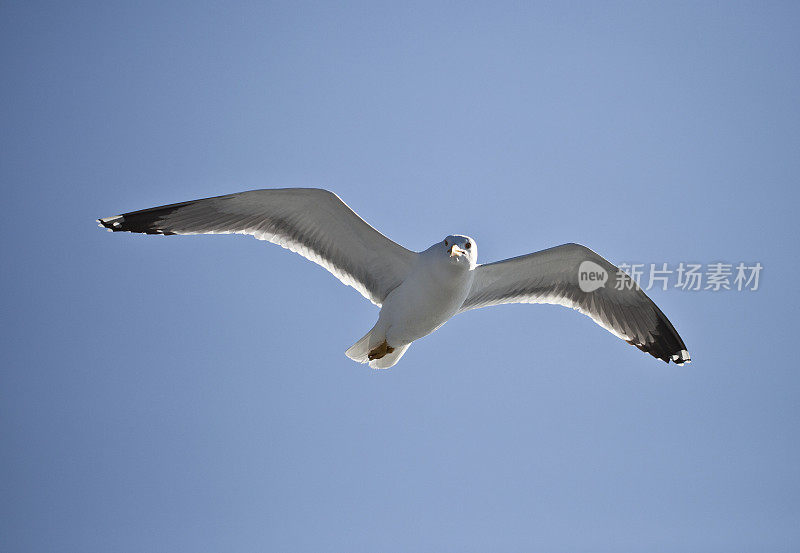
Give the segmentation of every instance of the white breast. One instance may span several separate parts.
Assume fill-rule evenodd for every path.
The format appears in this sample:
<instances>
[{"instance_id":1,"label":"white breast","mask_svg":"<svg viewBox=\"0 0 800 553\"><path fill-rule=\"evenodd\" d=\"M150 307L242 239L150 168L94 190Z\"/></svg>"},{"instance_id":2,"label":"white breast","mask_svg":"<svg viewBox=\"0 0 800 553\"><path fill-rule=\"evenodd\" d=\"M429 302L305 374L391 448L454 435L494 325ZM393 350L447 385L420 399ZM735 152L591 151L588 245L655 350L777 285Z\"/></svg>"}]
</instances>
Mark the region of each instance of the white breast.
<instances>
[{"instance_id":1,"label":"white breast","mask_svg":"<svg viewBox=\"0 0 800 553\"><path fill-rule=\"evenodd\" d=\"M387 341L394 347L405 345L434 331L457 313L470 290L473 274L466 265L454 265L445 258L420 256L420 262L405 281L388 295L383 304L379 320L385 330Z\"/></svg>"}]
</instances>

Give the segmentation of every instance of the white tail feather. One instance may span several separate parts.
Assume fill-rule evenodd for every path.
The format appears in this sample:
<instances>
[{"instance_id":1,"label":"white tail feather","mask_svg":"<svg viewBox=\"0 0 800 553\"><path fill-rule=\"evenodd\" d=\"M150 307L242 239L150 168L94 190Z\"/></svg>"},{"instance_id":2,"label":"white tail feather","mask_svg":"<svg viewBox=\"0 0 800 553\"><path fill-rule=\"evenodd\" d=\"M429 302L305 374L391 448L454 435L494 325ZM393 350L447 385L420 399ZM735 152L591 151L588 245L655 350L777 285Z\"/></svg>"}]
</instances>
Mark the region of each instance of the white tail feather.
<instances>
[{"instance_id":1,"label":"white tail feather","mask_svg":"<svg viewBox=\"0 0 800 553\"><path fill-rule=\"evenodd\" d=\"M409 347L411 345L409 344L395 348L392 353L387 353L384 357L369 362L369 366L374 369L388 369L397 363Z\"/></svg>"},{"instance_id":2,"label":"white tail feather","mask_svg":"<svg viewBox=\"0 0 800 553\"><path fill-rule=\"evenodd\" d=\"M360 363L369 363L370 367L374 369L385 369L390 367L397 363L408 348L410 344L394 348L394 351L385 355L381 358L370 361L369 356L370 351L379 346L385 341L385 334L383 330L378 328L377 322L374 327L345 352L348 357L353 360Z\"/></svg>"},{"instance_id":3,"label":"white tail feather","mask_svg":"<svg viewBox=\"0 0 800 553\"><path fill-rule=\"evenodd\" d=\"M384 336L373 336L373 332L377 329L374 327L345 352L346 356L355 361L361 363L365 363L369 362L368 355L370 351L384 340Z\"/></svg>"}]
</instances>

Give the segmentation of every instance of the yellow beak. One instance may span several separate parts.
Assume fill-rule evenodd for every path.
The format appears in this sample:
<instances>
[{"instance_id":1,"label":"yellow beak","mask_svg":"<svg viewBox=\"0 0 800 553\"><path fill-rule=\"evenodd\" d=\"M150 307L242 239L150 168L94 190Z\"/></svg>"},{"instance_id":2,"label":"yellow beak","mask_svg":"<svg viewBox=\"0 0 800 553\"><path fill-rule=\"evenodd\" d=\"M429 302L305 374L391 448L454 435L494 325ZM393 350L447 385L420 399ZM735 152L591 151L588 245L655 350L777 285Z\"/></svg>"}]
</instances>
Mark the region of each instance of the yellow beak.
<instances>
[{"instance_id":1,"label":"yellow beak","mask_svg":"<svg viewBox=\"0 0 800 553\"><path fill-rule=\"evenodd\" d=\"M450 253L450 257L465 255L467 252L456 245L455 244L451 246Z\"/></svg>"}]
</instances>

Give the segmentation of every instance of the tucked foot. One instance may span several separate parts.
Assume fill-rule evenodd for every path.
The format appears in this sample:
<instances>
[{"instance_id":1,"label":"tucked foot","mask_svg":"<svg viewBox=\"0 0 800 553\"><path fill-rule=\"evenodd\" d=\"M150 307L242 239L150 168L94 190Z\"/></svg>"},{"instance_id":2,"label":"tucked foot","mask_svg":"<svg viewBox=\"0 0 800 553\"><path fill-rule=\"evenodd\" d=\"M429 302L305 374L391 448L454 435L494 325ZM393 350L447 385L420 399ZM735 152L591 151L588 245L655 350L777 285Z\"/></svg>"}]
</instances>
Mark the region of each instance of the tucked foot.
<instances>
[{"instance_id":1,"label":"tucked foot","mask_svg":"<svg viewBox=\"0 0 800 553\"><path fill-rule=\"evenodd\" d=\"M368 354L368 359L371 361L382 358L386 355L394 352L394 348L389 346L385 339L381 344L372 349Z\"/></svg>"}]
</instances>

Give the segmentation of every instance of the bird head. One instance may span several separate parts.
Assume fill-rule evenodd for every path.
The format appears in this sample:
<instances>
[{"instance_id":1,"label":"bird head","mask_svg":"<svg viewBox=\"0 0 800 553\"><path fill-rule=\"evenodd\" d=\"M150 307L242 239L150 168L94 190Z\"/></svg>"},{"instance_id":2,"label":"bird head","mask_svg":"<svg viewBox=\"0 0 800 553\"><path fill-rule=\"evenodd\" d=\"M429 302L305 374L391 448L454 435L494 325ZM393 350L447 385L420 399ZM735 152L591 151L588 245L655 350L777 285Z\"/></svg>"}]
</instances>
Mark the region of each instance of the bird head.
<instances>
[{"instance_id":1,"label":"bird head","mask_svg":"<svg viewBox=\"0 0 800 553\"><path fill-rule=\"evenodd\" d=\"M477 262L477 247L474 240L468 236L460 235L451 235L442 240L440 251L449 258L450 262L454 264L465 264L470 268L474 268Z\"/></svg>"}]
</instances>

